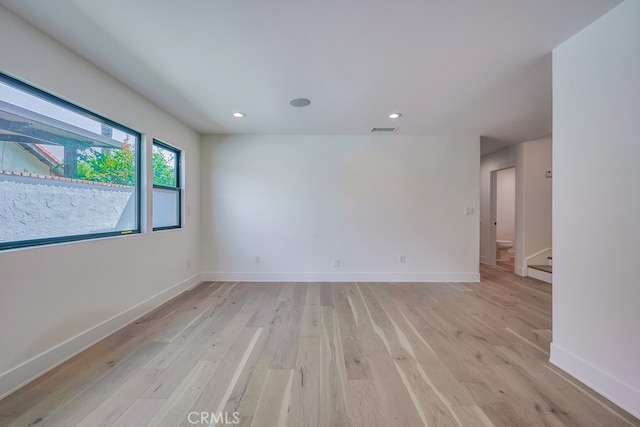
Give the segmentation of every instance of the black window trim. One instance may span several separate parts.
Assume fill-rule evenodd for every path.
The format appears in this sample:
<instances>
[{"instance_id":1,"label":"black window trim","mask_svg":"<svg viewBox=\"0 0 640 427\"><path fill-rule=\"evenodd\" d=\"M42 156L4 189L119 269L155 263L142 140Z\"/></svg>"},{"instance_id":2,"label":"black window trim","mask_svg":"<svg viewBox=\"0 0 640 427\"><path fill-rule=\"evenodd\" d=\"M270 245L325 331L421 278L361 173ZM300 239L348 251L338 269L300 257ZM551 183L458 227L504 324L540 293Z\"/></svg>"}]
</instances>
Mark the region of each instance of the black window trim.
<instances>
[{"instance_id":1,"label":"black window trim","mask_svg":"<svg viewBox=\"0 0 640 427\"><path fill-rule=\"evenodd\" d=\"M152 227L152 231L161 231L165 230L178 229L182 228L182 193L181 170L181 166L182 158L180 149L155 138L152 139L152 151L154 146L157 146L161 148L175 153L176 159L176 187L154 184L152 185L153 189L159 189L177 192L178 196L177 213L178 221L177 225L164 226L160 227ZM153 160L152 163L152 180L153 182ZM152 225L153 223L153 217L152 219Z\"/></svg>"},{"instance_id":2,"label":"black window trim","mask_svg":"<svg viewBox=\"0 0 640 427\"><path fill-rule=\"evenodd\" d=\"M30 84L6 74L0 70L0 81L12 87L94 120L98 121L136 137L137 141L135 149L136 175L135 191L136 203L135 229L63 236L7 242L0 242L0 251L12 249L24 248L70 242L74 242L141 233L141 160L142 134L130 128L61 98L48 92L35 87Z\"/></svg>"}]
</instances>

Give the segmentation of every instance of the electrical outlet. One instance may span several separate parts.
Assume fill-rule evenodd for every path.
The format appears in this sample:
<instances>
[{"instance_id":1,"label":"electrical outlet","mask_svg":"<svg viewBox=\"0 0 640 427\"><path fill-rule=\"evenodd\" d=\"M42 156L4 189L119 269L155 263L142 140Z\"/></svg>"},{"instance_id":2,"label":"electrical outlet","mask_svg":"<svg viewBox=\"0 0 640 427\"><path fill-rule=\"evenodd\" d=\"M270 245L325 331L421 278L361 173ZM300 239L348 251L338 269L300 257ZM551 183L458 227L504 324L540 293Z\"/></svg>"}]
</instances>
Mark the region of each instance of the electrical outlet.
<instances>
[{"instance_id":1,"label":"electrical outlet","mask_svg":"<svg viewBox=\"0 0 640 427\"><path fill-rule=\"evenodd\" d=\"M400 255L399 258L399 263L403 264L407 261L406 260L404 255Z\"/></svg>"},{"instance_id":2,"label":"electrical outlet","mask_svg":"<svg viewBox=\"0 0 640 427\"><path fill-rule=\"evenodd\" d=\"M254 263L258 264L261 263L261 259L260 255L256 255L254 259Z\"/></svg>"},{"instance_id":3,"label":"electrical outlet","mask_svg":"<svg viewBox=\"0 0 640 427\"><path fill-rule=\"evenodd\" d=\"M334 262L334 268L339 268L340 266L340 261L339 259L335 259Z\"/></svg>"},{"instance_id":4,"label":"electrical outlet","mask_svg":"<svg viewBox=\"0 0 640 427\"><path fill-rule=\"evenodd\" d=\"M464 210L464 214L467 215L473 215L474 212L474 208L472 207L465 207Z\"/></svg>"}]
</instances>

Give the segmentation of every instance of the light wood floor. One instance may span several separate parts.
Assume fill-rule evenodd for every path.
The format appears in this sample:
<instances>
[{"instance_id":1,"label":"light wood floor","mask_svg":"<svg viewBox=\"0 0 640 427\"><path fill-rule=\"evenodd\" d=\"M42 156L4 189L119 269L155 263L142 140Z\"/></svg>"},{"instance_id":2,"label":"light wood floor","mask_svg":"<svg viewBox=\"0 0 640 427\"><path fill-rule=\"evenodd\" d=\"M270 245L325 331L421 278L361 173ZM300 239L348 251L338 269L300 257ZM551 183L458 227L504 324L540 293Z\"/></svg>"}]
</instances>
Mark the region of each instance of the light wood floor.
<instances>
[{"instance_id":1,"label":"light wood floor","mask_svg":"<svg viewBox=\"0 0 640 427\"><path fill-rule=\"evenodd\" d=\"M495 268L500 271L502 271L508 273L514 273L514 259L510 257L510 260L506 261L497 261L496 264Z\"/></svg>"},{"instance_id":2,"label":"light wood floor","mask_svg":"<svg viewBox=\"0 0 640 427\"><path fill-rule=\"evenodd\" d=\"M640 422L547 362L551 335L551 298L548 284L483 266L481 284L432 283L408 284L371 283L311 284L204 283L152 312L0 402L0 426L190 426L190 420L210 422L212 413L244 426L520 426L539 425L562 426L638 426Z\"/></svg>"}]
</instances>

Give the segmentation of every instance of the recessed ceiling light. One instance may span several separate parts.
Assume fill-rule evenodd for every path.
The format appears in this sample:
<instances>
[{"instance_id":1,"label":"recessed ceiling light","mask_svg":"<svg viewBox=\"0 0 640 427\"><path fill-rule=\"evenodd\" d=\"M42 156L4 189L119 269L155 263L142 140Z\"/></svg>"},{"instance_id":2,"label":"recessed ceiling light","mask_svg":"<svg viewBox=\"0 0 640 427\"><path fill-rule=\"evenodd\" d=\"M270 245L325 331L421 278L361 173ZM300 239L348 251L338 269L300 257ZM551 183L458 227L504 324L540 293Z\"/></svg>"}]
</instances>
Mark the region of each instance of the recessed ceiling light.
<instances>
[{"instance_id":1,"label":"recessed ceiling light","mask_svg":"<svg viewBox=\"0 0 640 427\"><path fill-rule=\"evenodd\" d=\"M395 119L398 118L402 116L402 113L396 112L390 114L387 116L391 119Z\"/></svg>"},{"instance_id":2,"label":"recessed ceiling light","mask_svg":"<svg viewBox=\"0 0 640 427\"><path fill-rule=\"evenodd\" d=\"M311 101L309 99L305 98L294 98L296 99L291 99L289 102L291 106L298 107L305 107L309 105L310 105Z\"/></svg>"},{"instance_id":3,"label":"recessed ceiling light","mask_svg":"<svg viewBox=\"0 0 640 427\"><path fill-rule=\"evenodd\" d=\"M246 114L242 112L235 112L231 115L233 115L233 117L238 118L242 118L246 116Z\"/></svg>"}]
</instances>

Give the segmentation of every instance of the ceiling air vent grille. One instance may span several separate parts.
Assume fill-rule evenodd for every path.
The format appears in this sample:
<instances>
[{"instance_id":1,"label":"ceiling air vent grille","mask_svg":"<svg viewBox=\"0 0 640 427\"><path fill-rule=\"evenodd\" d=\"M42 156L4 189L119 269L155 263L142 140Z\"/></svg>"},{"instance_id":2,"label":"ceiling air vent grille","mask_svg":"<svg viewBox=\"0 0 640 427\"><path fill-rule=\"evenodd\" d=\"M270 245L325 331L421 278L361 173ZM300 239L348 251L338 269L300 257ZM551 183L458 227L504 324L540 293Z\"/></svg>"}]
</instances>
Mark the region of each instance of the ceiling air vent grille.
<instances>
[{"instance_id":1,"label":"ceiling air vent grille","mask_svg":"<svg viewBox=\"0 0 640 427\"><path fill-rule=\"evenodd\" d=\"M371 133L391 133L395 132L398 128L396 127L375 127L371 129Z\"/></svg>"}]
</instances>

